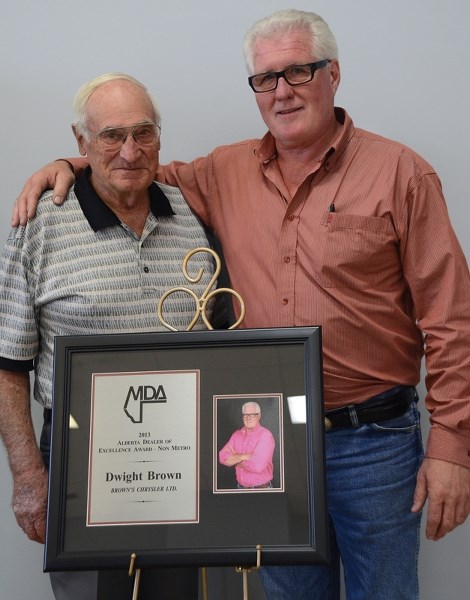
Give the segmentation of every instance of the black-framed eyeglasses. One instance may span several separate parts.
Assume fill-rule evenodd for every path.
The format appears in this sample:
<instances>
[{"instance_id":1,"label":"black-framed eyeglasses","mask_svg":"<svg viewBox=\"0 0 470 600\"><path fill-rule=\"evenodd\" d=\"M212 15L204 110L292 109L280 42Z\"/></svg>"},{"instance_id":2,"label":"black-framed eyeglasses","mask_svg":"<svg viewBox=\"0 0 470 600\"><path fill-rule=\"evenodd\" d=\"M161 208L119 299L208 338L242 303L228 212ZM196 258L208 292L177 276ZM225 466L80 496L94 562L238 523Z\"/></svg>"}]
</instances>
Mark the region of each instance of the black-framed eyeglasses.
<instances>
[{"instance_id":1,"label":"black-framed eyeglasses","mask_svg":"<svg viewBox=\"0 0 470 600\"><path fill-rule=\"evenodd\" d=\"M144 123L140 123L130 127L113 127L105 128L96 133L89 131L95 138L100 146L106 149L111 150L120 148L125 142L130 133L134 140L139 146L148 147L156 144L159 138L161 129L158 124L151 122Z\"/></svg>"},{"instance_id":2,"label":"black-framed eyeglasses","mask_svg":"<svg viewBox=\"0 0 470 600\"><path fill-rule=\"evenodd\" d=\"M243 418L256 418L254 417L259 416L260 413L243 413Z\"/></svg>"},{"instance_id":3,"label":"black-framed eyeglasses","mask_svg":"<svg viewBox=\"0 0 470 600\"><path fill-rule=\"evenodd\" d=\"M312 80L316 71L324 67L331 62L328 58L316 62L298 65L296 64L288 66L286 69L277 72L271 71L253 75L248 78L249 85L255 93L260 93L273 91L277 88L278 82L281 77L291 86L295 86L307 83Z\"/></svg>"}]
</instances>

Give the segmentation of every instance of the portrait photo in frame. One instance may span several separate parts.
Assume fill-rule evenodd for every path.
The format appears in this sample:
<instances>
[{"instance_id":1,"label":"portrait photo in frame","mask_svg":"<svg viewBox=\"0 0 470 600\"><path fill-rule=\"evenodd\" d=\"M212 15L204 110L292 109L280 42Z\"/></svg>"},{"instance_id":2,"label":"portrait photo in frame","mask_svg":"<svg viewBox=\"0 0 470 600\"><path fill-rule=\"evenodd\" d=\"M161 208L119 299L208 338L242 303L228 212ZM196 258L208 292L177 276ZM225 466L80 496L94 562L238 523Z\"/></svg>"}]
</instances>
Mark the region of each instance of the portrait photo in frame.
<instances>
[{"instance_id":1,"label":"portrait photo in frame","mask_svg":"<svg viewBox=\"0 0 470 600\"><path fill-rule=\"evenodd\" d=\"M262 549L262 564L326 563L329 559L326 499L322 387L321 329L317 327L219 331L67 336L55 338L54 387L48 514L44 566L45 571L128 568L131 554L136 554L136 568L160 566L212 566L254 564L257 545ZM242 398L257 398L273 428L278 450L272 493L219 493L214 483L217 430L234 425L222 403L238 402ZM99 510L90 522L90 482L101 490L95 497ZM106 385L96 394L96 381ZM126 500L119 509L117 498ZM145 451L133 451L137 447L150 449Z\"/></svg>"},{"instance_id":2,"label":"portrait photo in frame","mask_svg":"<svg viewBox=\"0 0 470 600\"><path fill-rule=\"evenodd\" d=\"M232 396L214 396L214 493L267 493L284 491L283 405L282 394L244 394ZM238 451L244 451L252 455L248 461L242 460L242 467L237 463L229 466L225 464L224 457ZM249 418L245 427L243 408L252 403L260 407L260 414ZM240 482L237 476L237 467L241 472ZM256 425L251 433L252 423L256 418ZM245 447L239 449L235 447L237 443ZM256 432L261 427L261 436ZM252 443L250 437L256 437ZM245 471L245 481L242 480ZM248 429L247 435L244 429Z\"/></svg>"}]
</instances>

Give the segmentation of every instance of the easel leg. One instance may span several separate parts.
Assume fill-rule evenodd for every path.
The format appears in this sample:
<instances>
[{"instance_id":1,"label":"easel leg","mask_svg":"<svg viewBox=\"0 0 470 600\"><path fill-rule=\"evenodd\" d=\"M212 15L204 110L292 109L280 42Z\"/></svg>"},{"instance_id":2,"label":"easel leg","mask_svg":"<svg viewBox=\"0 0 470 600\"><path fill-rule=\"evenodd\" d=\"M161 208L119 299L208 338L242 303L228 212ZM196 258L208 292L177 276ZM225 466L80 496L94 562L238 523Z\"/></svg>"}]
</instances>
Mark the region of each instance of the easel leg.
<instances>
[{"instance_id":1,"label":"easel leg","mask_svg":"<svg viewBox=\"0 0 470 600\"><path fill-rule=\"evenodd\" d=\"M201 574L202 590L202 594L203 600L208 600L208 590L207 575L207 571L206 567L201 567Z\"/></svg>"},{"instance_id":2,"label":"easel leg","mask_svg":"<svg viewBox=\"0 0 470 600\"><path fill-rule=\"evenodd\" d=\"M243 600L249 600L248 595L248 570L244 570L243 573Z\"/></svg>"},{"instance_id":3,"label":"easel leg","mask_svg":"<svg viewBox=\"0 0 470 600\"><path fill-rule=\"evenodd\" d=\"M257 557L257 562L255 567L236 567L235 569L237 573L242 573L243 579L243 600L249 600L248 595L248 573L252 571L256 571L260 569L261 565L261 545L256 545Z\"/></svg>"},{"instance_id":4,"label":"easel leg","mask_svg":"<svg viewBox=\"0 0 470 600\"><path fill-rule=\"evenodd\" d=\"M135 563L137 556L135 553L132 553L130 559L129 571L128 572L129 577L134 576L134 584L133 591L132 600L137 600L138 598L140 583L141 569L135 569Z\"/></svg>"},{"instance_id":5,"label":"easel leg","mask_svg":"<svg viewBox=\"0 0 470 600\"><path fill-rule=\"evenodd\" d=\"M136 569L134 581L132 600L138 600L139 591L140 585L140 581L141 569Z\"/></svg>"}]
</instances>

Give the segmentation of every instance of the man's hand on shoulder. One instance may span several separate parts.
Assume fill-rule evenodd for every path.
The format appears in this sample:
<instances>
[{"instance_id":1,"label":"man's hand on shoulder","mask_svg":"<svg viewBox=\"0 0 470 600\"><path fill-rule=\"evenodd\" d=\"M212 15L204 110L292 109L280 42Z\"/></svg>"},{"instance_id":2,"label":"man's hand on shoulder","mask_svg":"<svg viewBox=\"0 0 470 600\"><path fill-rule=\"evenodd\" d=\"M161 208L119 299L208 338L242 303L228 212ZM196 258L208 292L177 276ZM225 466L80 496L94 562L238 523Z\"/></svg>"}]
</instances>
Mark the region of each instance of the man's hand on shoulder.
<instances>
[{"instance_id":1,"label":"man's hand on shoulder","mask_svg":"<svg viewBox=\"0 0 470 600\"><path fill-rule=\"evenodd\" d=\"M423 462L418 472L417 481L412 512L418 512L423 508L427 498L428 504L426 535L430 540L439 540L456 527L464 522L470 513L470 469L456 464L436 459L426 458Z\"/></svg>"},{"instance_id":2,"label":"man's hand on shoulder","mask_svg":"<svg viewBox=\"0 0 470 600\"><path fill-rule=\"evenodd\" d=\"M53 199L56 204L61 204L66 196L69 189L76 179L70 162L66 160L57 160L47 165L29 177L14 204L11 222L12 227L20 225L25 226L28 220L34 217L39 199L43 192L49 189L54 189L54 195Z\"/></svg>"}]
</instances>

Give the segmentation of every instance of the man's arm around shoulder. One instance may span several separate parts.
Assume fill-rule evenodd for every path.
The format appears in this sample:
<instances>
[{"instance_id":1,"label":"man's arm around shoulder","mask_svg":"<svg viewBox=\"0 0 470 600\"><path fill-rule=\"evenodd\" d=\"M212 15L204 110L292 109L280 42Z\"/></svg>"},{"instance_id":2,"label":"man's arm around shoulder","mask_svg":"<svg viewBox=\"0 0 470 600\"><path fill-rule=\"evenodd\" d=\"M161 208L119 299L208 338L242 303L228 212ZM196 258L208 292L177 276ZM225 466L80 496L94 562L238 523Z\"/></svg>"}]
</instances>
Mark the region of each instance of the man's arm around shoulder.
<instances>
[{"instance_id":1,"label":"man's arm around shoulder","mask_svg":"<svg viewBox=\"0 0 470 600\"><path fill-rule=\"evenodd\" d=\"M85 158L59 159L50 163L29 177L14 204L11 222L12 227L20 225L25 226L28 220L34 217L38 201L44 191L50 189L54 189L53 201L57 204L62 204L70 188L73 184L77 175L88 165L88 160Z\"/></svg>"}]
</instances>

